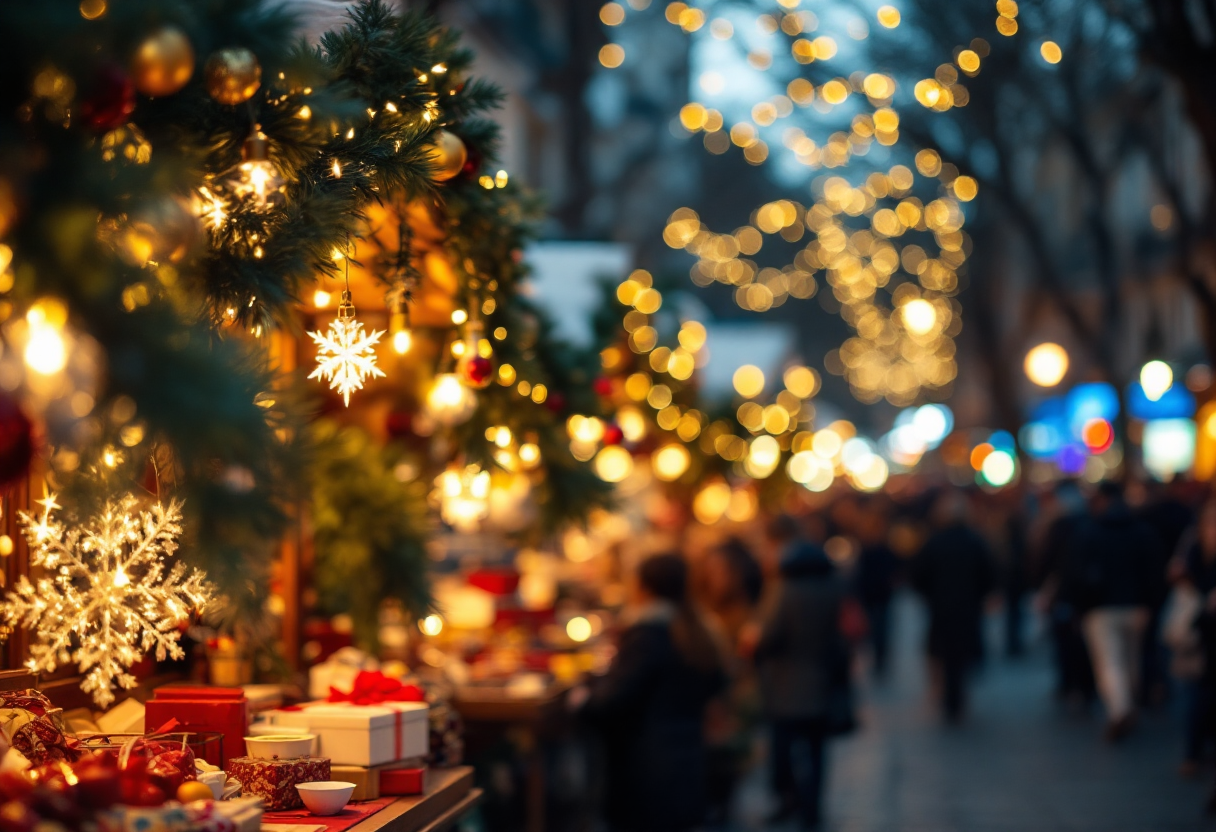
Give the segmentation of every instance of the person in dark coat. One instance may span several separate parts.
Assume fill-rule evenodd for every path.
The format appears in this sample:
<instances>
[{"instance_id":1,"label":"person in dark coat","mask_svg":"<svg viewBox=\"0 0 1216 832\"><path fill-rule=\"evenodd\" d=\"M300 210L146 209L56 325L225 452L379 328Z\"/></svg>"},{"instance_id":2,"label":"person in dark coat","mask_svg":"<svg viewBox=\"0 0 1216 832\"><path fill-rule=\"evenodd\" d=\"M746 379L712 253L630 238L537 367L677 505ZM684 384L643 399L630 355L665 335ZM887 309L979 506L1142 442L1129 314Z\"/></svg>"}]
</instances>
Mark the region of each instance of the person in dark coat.
<instances>
[{"instance_id":1,"label":"person in dark coat","mask_svg":"<svg viewBox=\"0 0 1216 832\"><path fill-rule=\"evenodd\" d=\"M1107 713L1106 738L1115 742L1127 734L1134 722L1134 694L1140 666L1139 655L1154 599L1163 594L1164 574L1160 574L1160 540L1152 529L1132 513L1123 498L1120 484L1103 481L1091 502L1092 519L1075 534L1066 558L1060 595L1081 614L1082 627L1091 657L1098 689Z\"/></svg>"},{"instance_id":2,"label":"person in dark coat","mask_svg":"<svg viewBox=\"0 0 1216 832\"><path fill-rule=\"evenodd\" d=\"M1088 520L1084 496L1075 482L1065 481L1056 486L1052 497L1054 516L1044 533L1037 551L1037 578L1040 588L1040 601L1050 620L1051 635L1054 643L1057 679L1056 697L1062 701L1078 698L1085 707L1092 703L1096 693L1089 655L1081 630L1080 615L1060 592L1065 562L1073 538Z\"/></svg>"},{"instance_id":3,"label":"person in dark coat","mask_svg":"<svg viewBox=\"0 0 1216 832\"><path fill-rule=\"evenodd\" d=\"M983 537L966 523L967 504L964 495L956 491L948 491L939 497L933 508L936 529L912 563L912 585L925 601L929 614L928 652L935 663L940 677L944 715L951 723L960 720L965 713L965 687L968 670L983 657L982 619L985 599L995 588L995 572L988 546Z\"/></svg>"},{"instance_id":4,"label":"person in dark coat","mask_svg":"<svg viewBox=\"0 0 1216 832\"><path fill-rule=\"evenodd\" d=\"M861 544L853 577L855 595L863 607L868 625L868 635L872 652L873 672L876 677L884 676L887 668L891 602L900 577L900 561L888 542L889 528L887 518L880 508L870 505L857 529Z\"/></svg>"},{"instance_id":5,"label":"person in dark coat","mask_svg":"<svg viewBox=\"0 0 1216 832\"><path fill-rule=\"evenodd\" d=\"M659 555L643 562L637 572L631 625L620 635L617 655L608 672L589 687L581 711L600 731L605 746L607 775L606 814L611 829L620 832L676 832L693 829L703 822L706 811L706 752L703 726L707 704L725 685L721 651L687 600L687 566L679 555Z\"/></svg>"},{"instance_id":6,"label":"person in dark coat","mask_svg":"<svg viewBox=\"0 0 1216 832\"><path fill-rule=\"evenodd\" d=\"M762 621L754 653L759 675L764 712L771 728L771 783L780 803L773 822L796 816L806 828L814 828L821 821L822 789L826 767L824 747L842 696L848 696L848 650L840 628L841 610L846 588L820 546L804 542L788 549L780 564L781 584ZM804 765L796 764L797 755L804 755Z\"/></svg>"}]
</instances>

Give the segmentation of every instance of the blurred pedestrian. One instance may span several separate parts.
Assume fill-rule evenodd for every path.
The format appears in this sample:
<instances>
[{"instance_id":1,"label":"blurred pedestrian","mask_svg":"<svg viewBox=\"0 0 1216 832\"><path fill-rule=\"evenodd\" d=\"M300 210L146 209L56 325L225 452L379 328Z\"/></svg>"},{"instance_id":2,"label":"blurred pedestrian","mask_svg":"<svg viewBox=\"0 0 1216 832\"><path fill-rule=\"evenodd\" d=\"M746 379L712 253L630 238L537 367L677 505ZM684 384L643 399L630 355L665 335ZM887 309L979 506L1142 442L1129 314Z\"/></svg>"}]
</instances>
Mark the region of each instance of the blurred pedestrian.
<instances>
[{"instance_id":1,"label":"blurred pedestrian","mask_svg":"<svg viewBox=\"0 0 1216 832\"><path fill-rule=\"evenodd\" d=\"M1134 697L1138 675L1141 645L1150 614L1150 606L1165 576L1157 574L1160 544L1156 533L1133 514L1124 500L1121 485L1105 480L1091 501L1091 519L1080 528L1068 548L1061 584L1061 596L1080 613L1082 628L1092 661L1097 687L1107 713L1106 737L1112 742L1123 738L1134 726Z\"/></svg>"},{"instance_id":2,"label":"blurred pedestrian","mask_svg":"<svg viewBox=\"0 0 1216 832\"><path fill-rule=\"evenodd\" d=\"M1091 704L1096 694L1090 659L1081 629L1079 612L1059 592L1068 551L1074 537L1087 521L1088 513L1084 496L1075 481L1065 480L1057 485L1046 501L1045 509L1050 515L1037 545L1035 563L1039 586L1039 606L1048 616L1056 666L1056 697L1062 701L1077 700L1084 706Z\"/></svg>"},{"instance_id":3,"label":"blurred pedestrian","mask_svg":"<svg viewBox=\"0 0 1216 832\"><path fill-rule=\"evenodd\" d=\"M876 501L866 506L863 519L858 525L857 532L860 544L853 580L855 594L865 613L872 656L873 674L879 678L885 676L888 662L891 602L900 577L900 561L888 542L889 532L889 520L882 508Z\"/></svg>"},{"instance_id":4,"label":"blurred pedestrian","mask_svg":"<svg viewBox=\"0 0 1216 832\"><path fill-rule=\"evenodd\" d=\"M608 672L585 689L572 694L574 704L601 731L607 760L606 817L613 832L675 832L694 829L704 821L706 810L706 752L703 728L707 703L724 688L725 678L721 649L688 601L688 569L682 557L670 553L643 560L632 584L628 626L620 636L618 652Z\"/></svg>"},{"instance_id":5,"label":"blurred pedestrian","mask_svg":"<svg viewBox=\"0 0 1216 832\"><path fill-rule=\"evenodd\" d=\"M716 628L731 651L730 685L721 696L713 698L709 706L706 723L708 770L709 817L711 822L720 823L726 820L736 786L752 756L753 739L759 720L758 685L749 663L740 660L739 649L741 635L753 624L764 585L761 567L747 546L739 539L730 539L707 552L702 573L702 588L706 610Z\"/></svg>"},{"instance_id":6,"label":"blurred pedestrian","mask_svg":"<svg viewBox=\"0 0 1216 832\"><path fill-rule=\"evenodd\" d=\"M1160 638L1163 611L1169 591L1169 585L1165 578L1170 561L1178 554L1185 534L1193 529L1195 513L1179 483L1147 483L1145 504L1136 511L1138 515L1158 536L1157 561L1153 564L1154 576L1154 591L1149 599L1149 614L1141 655L1136 697L1140 706L1150 706L1163 700L1167 694L1166 683L1167 668Z\"/></svg>"},{"instance_id":7,"label":"blurred pedestrian","mask_svg":"<svg viewBox=\"0 0 1216 832\"><path fill-rule=\"evenodd\" d=\"M983 656L982 622L985 598L995 589L995 577L991 554L984 538L967 523L967 504L965 496L959 491L949 490L940 495L933 505L932 519L936 528L914 560L912 567L912 584L925 600L929 614L928 652L935 664L940 682L943 712L948 721L957 722L964 716L966 708L966 678L970 670Z\"/></svg>"},{"instance_id":8,"label":"blurred pedestrian","mask_svg":"<svg viewBox=\"0 0 1216 832\"><path fill-rule=\"evenodd\" d=\"M754 651L765 715L770 725L770 773L772 786L780 804L769 820L775 822L796 817L805 829L817 828L822 816L822 789L826 774L825 743L830 736L852 729L852 711L849 648L840 627L846 587L821 547L805 541L787 550L780 563L781 583L762 621Z\"/></svg>"},{"instance_id":9,"label":"blurred pedestrian","mask_svg":"<svg viewBox=\"0 0 1216 832\"><path fill-rule=\"evenodd\" d=\"M1173 679L1184 724L1184 757L1180 767L1180 774L1191 776L1197 771L1212 737L1210 705L1216 694L1211 685L1199 623L1207 597L1216 589L1216 503L1208 502L1201 510L1195 527L1184 536L1179 547L1180 553L1171 566L1173 586L1162 616L1162 639L1170 652L1170 672Z\"/></svg>"}]
</instances>

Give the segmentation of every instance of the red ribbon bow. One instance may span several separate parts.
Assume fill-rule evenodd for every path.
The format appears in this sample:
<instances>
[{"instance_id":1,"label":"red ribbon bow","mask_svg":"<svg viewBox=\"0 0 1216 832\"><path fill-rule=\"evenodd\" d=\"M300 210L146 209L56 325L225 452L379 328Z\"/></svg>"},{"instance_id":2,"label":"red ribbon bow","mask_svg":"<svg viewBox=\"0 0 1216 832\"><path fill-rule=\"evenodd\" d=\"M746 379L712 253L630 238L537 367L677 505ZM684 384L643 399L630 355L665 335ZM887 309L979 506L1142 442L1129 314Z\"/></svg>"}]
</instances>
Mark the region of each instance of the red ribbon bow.
<instances>
[{"instance_id":1,"label":"red ribbon bow","mask_svg":"<svg viewBox=\"0 0 1216 832\"><path fill-rule=\"evenodd\" d=\"M352 690L348 693L331 686L327 702L347 702L358 705L374 705L389 702L425 702L425 694L421 688L412 684L404 684L400 680L387 676L379 671L360 671L356 677Z\"/></svg>"}]
</instances>

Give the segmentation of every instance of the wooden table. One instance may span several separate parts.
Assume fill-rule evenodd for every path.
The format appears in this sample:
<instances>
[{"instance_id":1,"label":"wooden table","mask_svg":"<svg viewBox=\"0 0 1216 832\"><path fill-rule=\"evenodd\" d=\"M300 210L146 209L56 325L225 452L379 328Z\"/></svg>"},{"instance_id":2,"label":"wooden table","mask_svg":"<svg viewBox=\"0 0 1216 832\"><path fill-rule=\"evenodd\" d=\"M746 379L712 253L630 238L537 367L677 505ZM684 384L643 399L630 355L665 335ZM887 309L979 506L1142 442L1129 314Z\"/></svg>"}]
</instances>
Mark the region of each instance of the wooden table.
<instances>
[{"instance_id":1,"label":"wooden table","mask_svg":"<svg viewBox=\"0 0 1216 832\"><path fill-rule=\"evenodd\" d=\"M447 769L431 769L427 773L425 794L419 796L403 797L351 828L348 832L442 832L450 829L478 803L482 795L482 790L474 787L474 772L473 767L466 766Z\"/></svg>"}]
</instances>

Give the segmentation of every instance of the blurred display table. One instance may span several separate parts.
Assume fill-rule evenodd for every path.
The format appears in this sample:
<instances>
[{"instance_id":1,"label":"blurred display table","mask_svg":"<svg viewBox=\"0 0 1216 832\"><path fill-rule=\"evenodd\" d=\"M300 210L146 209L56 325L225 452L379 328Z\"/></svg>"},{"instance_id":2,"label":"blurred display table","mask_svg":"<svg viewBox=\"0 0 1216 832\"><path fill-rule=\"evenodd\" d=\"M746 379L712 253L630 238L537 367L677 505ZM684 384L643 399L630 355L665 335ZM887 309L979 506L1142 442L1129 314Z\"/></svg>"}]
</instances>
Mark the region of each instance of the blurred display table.
<instances>
[{"instance_id":1,"label":"blurred display table","mask_svg":"<svg viewBox=\"0 0 1216 832\"><path fill-rule=\"evenodd\" d=\"M385 808L351 828L350 832L441 832L452 829L481 799L482 791L474 786L474 771L472 767L464 766L448 769L428 770L424 795L401 797Z\"/></svg>"},{"instance_id":2,"label":"blurred display table","mask_svg":"<svg viewBox=\"0 0 1216 832\"><path fill-rule=\"evenodd\" d=\"M476 755L476 746L510 736L522 753L525 765L525 831L530 832L545 832L547 791L545 757L542 746L545 739L560 734L569 722L565 706L566 695L571 687L569 683L553 681L533 695L522 696L511 694L504 685L481 683L467 685L458 689L451 703L464 719L470 758Z\"/></svg>"}]
</instances>

